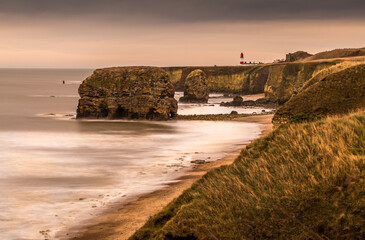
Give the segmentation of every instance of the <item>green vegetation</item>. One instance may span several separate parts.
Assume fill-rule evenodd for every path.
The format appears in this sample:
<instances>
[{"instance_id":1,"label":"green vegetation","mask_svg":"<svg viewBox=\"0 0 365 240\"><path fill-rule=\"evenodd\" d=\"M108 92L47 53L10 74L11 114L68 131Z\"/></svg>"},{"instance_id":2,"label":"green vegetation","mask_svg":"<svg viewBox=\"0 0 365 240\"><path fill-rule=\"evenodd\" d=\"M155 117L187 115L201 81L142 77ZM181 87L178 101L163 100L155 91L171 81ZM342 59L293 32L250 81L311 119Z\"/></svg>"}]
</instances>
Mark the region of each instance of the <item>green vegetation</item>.
<instances>
[{"instance_id":1,"label":"green vegetation","mask_svg":"<svg viewBox=\"0 0 365 240\"><path fill-rule=\"evenodd\" d=\"M300 92L292 97L285 105L278 109L274 117L273 122L276 123L305 121L311 121L328 115L349 113L348 112L365 106L365 64L362 64L331 74L324 78L314 83L309 84Z\"/></svg>"},{"instance_id":2,"label":"green vegetation","mask_svg":"<svg viewBox=\"0 0 365 240\"><path fill-rule=\"evenodd\" d=\"M333 117L314 122L282 125L266 137L256 140L244 150L232 165L221 167L210 172L159 213L153 217L129 239L297 239L363 239L365 232L364 226L365 210L364 196L365 192L364 180L365 140L365 114L363 110L343 117Z\"/></svg>"}]
</instances>

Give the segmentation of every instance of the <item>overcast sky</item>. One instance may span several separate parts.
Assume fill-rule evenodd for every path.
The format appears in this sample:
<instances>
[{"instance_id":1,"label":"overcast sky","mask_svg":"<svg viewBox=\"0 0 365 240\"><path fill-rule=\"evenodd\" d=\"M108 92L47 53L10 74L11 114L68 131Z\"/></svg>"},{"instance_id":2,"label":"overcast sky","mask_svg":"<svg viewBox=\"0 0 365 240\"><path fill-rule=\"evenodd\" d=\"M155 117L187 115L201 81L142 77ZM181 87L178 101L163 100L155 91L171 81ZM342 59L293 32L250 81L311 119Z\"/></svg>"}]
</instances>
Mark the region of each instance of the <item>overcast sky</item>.
<instances>
[{"instance_id":1,"label":"overcast sky","mask_svg":"<svg viewBox=\"0 0 365 240\"><path fill-rule=\"evenodd\" d=\"M159 66L194 65L236 65L239 61L239 52L244 51L247 61L261 61L268 62L278 58L283 58L288 51L304 50L312 53L337 48L365 47L365 0L302 0L155 0L0 0L0 67L83 67L90 68L127 65L155 65Z\"/></svg>"}]
</instances>

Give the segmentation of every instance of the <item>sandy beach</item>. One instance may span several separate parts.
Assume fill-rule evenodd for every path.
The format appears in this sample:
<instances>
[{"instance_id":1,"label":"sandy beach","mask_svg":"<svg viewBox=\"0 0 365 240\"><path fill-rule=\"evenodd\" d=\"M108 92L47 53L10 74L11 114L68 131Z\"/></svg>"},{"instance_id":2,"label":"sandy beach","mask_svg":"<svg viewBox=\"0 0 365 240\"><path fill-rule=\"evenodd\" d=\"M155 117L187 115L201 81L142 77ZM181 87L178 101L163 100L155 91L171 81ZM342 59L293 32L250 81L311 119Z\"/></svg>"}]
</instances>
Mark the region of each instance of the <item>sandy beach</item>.
<instances>
[{"instance_id":1,"label":"sandy beach","mask_svg":"<svg viewBox=\"0 0 365 240\"><path fill-rule=\"evenodd\" d=\"M175 183L170 184L164 188L145 195L140 196L137 200L124 204L120 204L116 203L112 208L100 215L85 223L80 223L79 225L67 230L67 232L60 232L57 236L58 239L81 239L85 240L116 239L127 239L137 230L152 216L159 212L169 203L180 195L183 191L187 189L196 181L201 178L204 174L213 169L221 166L231 164L239 154L241 149L220 160L197 166L189 171ZM265 136L271 131L272 127L271 121L273 115L259 115L235 119L232 121L237 121L255 123L259 123L262 132L260 136Z\"/></svg>"}]
</instances>

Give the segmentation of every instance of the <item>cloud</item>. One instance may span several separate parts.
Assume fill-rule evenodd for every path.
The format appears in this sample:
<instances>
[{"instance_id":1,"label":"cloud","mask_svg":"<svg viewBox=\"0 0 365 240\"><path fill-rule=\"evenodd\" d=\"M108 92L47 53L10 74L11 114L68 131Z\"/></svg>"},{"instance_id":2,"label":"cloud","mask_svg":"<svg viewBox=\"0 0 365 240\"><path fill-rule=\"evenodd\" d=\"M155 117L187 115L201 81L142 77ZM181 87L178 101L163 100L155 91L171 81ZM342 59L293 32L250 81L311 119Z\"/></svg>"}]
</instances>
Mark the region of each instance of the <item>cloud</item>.
<instances>
[{"instance_id":1,"label":"cloud","mask_svg":"<svg viewBox=\"0 0 365 240\"><path fill-rule=\"evenodd\" d=\"M103 18L112 21L122 22L127 20L146 21L155 21L175 23L226 21L295 20L319 20L342 19L365 19L365 1L361 0L276 0L11 0L0 0L0 13L10 15L19 15L24 17L35 18L44 16L58 18L74 17Z\"/></svg>"}]
</instances>

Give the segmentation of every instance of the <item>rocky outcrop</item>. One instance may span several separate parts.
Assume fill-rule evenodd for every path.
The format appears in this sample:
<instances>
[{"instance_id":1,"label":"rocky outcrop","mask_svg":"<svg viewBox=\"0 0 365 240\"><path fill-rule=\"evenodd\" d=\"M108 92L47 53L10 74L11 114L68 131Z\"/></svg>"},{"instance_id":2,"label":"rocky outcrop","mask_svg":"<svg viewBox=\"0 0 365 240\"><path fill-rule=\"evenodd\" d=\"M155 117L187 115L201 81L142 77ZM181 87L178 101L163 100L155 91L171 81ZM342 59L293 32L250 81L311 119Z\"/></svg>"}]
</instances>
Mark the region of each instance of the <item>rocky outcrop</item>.
<instances>
[{"instance_id":1,"label":"rocky outcrop","mask_svg":"<svg viewBox=\"0 0 365 240\"><path fill-rule=\"evenodd\" d=\"M83 81L79 88L80 99L77 111L77 118L96 118L119 119L139 119L162 120L167 120L175 116L177 112L177 102L174 98L174 87L170 81L168 75L163 69L156 67L115 67L95 70L93 74Z\"/></svg>"},{"instance_id":2,"label":"rocky outcrop","mask_svg":"<svg viewBox=\"0 0 365 240\"><path fill-rule=\"evenodd\" d=\"M293 62L305 59L306 58L313 56L313 55L303 51L296 51L298 52L290 53L286 54L286 58L285 62Z\"/></svg>"},{"instance_id":3,"label":"rocky outcrop","mask_svg":"<svg viewBox=\"0 0 365 240\"><path fill-rule=\"evenodd\" d=\"M209 96L209 92L208 87L206 81L206 75L202 70L198 69L193 71L186 77L185 83L184 96L179 99L180 102L186 102L203 103L207 103Z\"/></svg>"},{"instance_id":4,"label":"rocky outcrop","mask_svg":"<svg viewBox=\"0 0 365 240\"><path fill-rule=\"evenodd\" d=\"M243 98L240 96L236 96L234 97L232 102L223 102L219 105L222 106L244 106L242 105L243 103Z\"/></svg>"},{"instance_id":5,"label":"rocky outcrop","mask_svg":"<svg viewBox=\"0 0 365 240\"><path fill-rule=\"evenodd\" d=\"M255 100L249 100L243 101L243 98L240 96L235 96L232 102L223 102L219 105L222 106L234 106L253 107L261 107L270 108L274 108L278 107L278 105L269 101L268 99L262 98Z\"/></svg>"}]
</instances>

